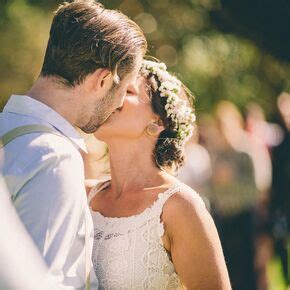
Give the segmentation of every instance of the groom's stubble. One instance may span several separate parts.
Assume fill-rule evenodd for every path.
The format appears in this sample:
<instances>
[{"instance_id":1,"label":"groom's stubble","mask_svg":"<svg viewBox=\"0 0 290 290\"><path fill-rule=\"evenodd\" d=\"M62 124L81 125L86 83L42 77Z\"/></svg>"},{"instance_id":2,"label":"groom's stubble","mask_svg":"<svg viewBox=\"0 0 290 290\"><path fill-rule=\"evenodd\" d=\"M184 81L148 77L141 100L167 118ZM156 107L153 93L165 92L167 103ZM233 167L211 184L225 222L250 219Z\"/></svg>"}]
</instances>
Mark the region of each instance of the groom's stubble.
<instances>
[{"instance_id":1,"label":"groom's stubble","mask_svg":"<svg viewBox=\"0 0 290 290\"><path fill-rule=\"evenodd\" d=\"M83 131L88 134L94 133L110 116L112 113L112 109L110 109L114 106L114 102L115 96L118 92L119 85L117 84L113 84L111 88L108 92L108 93L103 96L97 100L94 106L93 113L86 125L79 128Z\"/></svg>"}]
</instances>

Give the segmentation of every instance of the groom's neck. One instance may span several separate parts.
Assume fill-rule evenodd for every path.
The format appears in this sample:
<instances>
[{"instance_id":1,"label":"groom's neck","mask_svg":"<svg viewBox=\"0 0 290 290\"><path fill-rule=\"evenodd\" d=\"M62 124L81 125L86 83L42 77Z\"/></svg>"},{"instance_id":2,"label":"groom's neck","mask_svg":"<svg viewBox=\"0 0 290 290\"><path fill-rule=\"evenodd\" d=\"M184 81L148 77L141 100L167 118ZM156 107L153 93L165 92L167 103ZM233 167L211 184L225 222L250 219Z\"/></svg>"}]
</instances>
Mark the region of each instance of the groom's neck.
<instances>
[{"instance_id":1,"label":"groom's neck","mask_svg":"<svg viewBox=\"0 0 290 290\"><path fill-rule=\"evenodd\" d=\"M27 97L28 96L32 98L45 104L50 107L65 118L72 124L74 125L77 118L75 109L76 109L75 103L77 92L77 88L70 88L65 86L59 82L56 78L50 77L39 77L32 87L27 93Z\"/></svg>"}]
</instances>

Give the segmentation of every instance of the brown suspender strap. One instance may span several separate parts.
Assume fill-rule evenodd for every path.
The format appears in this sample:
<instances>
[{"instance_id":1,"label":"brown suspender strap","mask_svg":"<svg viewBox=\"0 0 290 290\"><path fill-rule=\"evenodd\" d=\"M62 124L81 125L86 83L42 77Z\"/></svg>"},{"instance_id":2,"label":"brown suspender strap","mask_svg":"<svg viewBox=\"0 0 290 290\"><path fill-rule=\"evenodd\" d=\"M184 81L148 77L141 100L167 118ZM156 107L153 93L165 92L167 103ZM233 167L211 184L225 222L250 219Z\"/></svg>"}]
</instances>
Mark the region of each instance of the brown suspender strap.
<instances>
[{"instance_id":1,"label":"brown suspender strap","mask_svg":"<svg viewBox=\"0 0 290 290\"><path fill-rule=\"evenodd\" d=\"M15 128L5 134L1 137L0 138L0 148L1 148L5 146L16 138L27 134L35 133L39 133L43 132L50 133L61 136L64 136L52 128L42 125L25 125L27 126L23 126Z\"/></svg>"}]
</instances>

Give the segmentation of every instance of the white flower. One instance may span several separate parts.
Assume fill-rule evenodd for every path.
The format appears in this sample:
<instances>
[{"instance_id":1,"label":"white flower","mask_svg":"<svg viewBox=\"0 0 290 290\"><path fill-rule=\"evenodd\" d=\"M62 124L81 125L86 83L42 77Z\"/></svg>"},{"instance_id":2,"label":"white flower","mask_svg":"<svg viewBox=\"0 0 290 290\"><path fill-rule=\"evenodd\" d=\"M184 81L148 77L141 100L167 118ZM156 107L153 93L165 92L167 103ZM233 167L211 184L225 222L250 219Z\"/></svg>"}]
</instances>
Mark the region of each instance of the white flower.
<instances>
[{"instance_id":1,"label":"white flower","mask_svg":"<svg viewBox=\"0 0 290 290\"><path fill-rule=\"evenodd\" d=\"M186 100L180 99L179 94L181 90L182 83L175 77L170 74L166 71L167 67L164 63L159 63L152 61L144 60L142 65L141 72L147 78L151 73L157 77L161 84L158 89L161 97L167 97L167 102L164 107L166 111L167 117L171 119L174 125L174 130L176 131L180 145L183 145L191 136L193 132L193 124L196 119L196 117L191 108L187 106Z\"/></svg>"}]
</instances>

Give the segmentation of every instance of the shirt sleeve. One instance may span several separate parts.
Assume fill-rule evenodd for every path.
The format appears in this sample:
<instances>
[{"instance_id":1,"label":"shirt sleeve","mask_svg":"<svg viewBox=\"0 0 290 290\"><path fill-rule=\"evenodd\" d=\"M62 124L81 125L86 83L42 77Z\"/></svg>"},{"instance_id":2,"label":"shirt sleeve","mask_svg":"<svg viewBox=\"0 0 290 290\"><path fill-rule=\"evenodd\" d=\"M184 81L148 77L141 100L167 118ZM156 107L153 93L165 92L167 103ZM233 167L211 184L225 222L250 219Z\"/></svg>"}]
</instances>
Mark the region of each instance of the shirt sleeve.
<instances>
[{"instance_id":1,"label":"shirt sleeve","mask_svg":"<svg viewBox=\"0 0 290 290\"><path fill-rule=\"evenodd\" d=\"M38 151L34 154L28 153L33 157L29 162L25 162L25 167L22 163L18 169L23 173L22 178L25 182L17 193L13 198L15 207L21 219L36 245L43 256L51 274L54 276L59 284L67 286L67 289L76 289L80 288L84 285L85 277L85 223L87 206L84 182L83 162L80 153L73 147L65 146L61 149L51 150L46 152Z\"/></svg>"},{"instance_id":2,"label":"shirt sleeve","mask_svg":"<svg viewBox=\"0 0 290 290\"><path fill-rule=\"evenodd\" d=\"M16 212L11 202L9 194L2 176L0 174L0 186L1 190L0 199L0 210L2 215L0 221L0 230L1 234L0 241L0 289L8 289L12 290L23 289L29 289L48 290L52 289L59 290L58 286L54 284L52 279L50 279L47 269L39 253L27 233L18 217ZM15 273L17 273L17 280L15 277Z\"/></svg>"}]
</instances>

